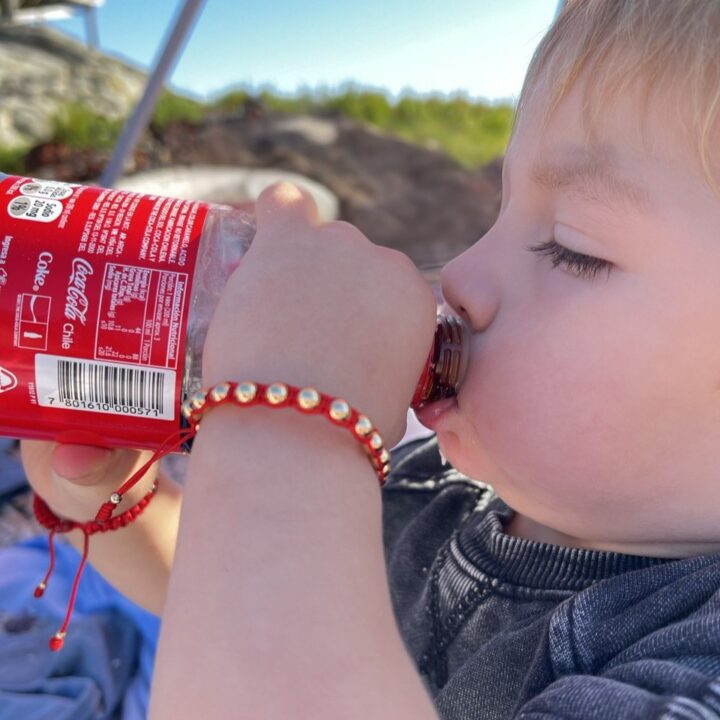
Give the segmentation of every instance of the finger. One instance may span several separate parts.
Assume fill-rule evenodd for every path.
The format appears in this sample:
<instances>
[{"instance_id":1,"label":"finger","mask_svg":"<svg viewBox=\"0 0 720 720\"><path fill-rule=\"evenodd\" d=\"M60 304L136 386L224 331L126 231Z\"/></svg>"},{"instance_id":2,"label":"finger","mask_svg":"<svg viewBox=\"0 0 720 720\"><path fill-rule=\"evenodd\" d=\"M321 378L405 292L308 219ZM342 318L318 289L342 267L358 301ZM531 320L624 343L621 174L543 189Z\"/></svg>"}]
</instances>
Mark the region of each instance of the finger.
<instances>
[{"instance_id":1,"label":"finger","mask_svg":"<svg viewBox=\"0 0 720 720\"><path fill-rule=\"evenodd\" d=\"M318 209L314 199L310 192L296 184L284 181L265 188L257 198L255 215L257 220L258 231L277 225L287 226L296 224L317 225L319 221Z\"/></svg>"},{"instance_id":2,"label":"finger","mask_svg":"<svg viewBox=\"0 0 720 720\"><path fill-rule=\"evenodd\" d=\"M80 485L93 485L102 480L116 453L111 449L85 445L65 444L58 444L53 450L51 458L53 472L63 478Z\"/></svg>"}]
</instances>

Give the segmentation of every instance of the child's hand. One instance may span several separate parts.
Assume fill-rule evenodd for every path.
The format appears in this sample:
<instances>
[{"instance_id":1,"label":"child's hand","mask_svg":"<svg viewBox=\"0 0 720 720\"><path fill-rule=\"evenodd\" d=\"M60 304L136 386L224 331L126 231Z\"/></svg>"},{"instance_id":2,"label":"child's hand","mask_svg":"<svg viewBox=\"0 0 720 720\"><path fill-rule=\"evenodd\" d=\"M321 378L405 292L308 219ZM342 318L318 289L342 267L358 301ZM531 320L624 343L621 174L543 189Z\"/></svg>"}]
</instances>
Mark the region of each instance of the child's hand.
<instances>
[{"instance_id":1,"label":"child's hand","mask_svg":"<svg viewBox=\"0 0 720 720\"><path fill-rule=\"evenodd\" d=\"M356 227L344 222L318 223L316 207L310 195L289 183L279 183L265 190L256 201L257 233L250 250L230 278L222 294L209 329L203 355L203 385L208 386L223 380L280 381L300 386L311 385L322 392L341 397L370 417L382 434L388 448L400 440L405 429L406 412L433 341L437 303L430 288L408 257L400 252L372 244Z\"/></svg>"},{"instance_id":2,"label":"child's hand","mask_svg":"<svg viewBox=\"0 0 720 720\"><path fill-rule=\"evenodd\" d=\"M82 445L60 444L53 442L22 440L21 445L22 462L29 482L34 491L44 499L55 514L65 519L84 521L93 519L99 508L120 485L152 456L152 452L127 449L108 449ZM140 499L148 491L157 475L159 464L155 463L123 500L123 508L129 507Z\"/></svg>"}]
</instances>

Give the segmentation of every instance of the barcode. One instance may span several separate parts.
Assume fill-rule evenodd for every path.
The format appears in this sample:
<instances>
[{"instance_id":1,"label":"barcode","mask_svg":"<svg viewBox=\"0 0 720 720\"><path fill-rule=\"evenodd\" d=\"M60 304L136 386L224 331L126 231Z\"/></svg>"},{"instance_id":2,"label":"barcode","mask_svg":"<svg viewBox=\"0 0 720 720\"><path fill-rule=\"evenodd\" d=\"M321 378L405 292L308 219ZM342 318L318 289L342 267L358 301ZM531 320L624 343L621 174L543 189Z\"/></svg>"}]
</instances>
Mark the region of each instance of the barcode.
<instances>
[{"instance_id":1,"label":"barcode","mask_svg":"<svg viewBox=\"0 0 720 720\"><path fill-rule=\"evenodd\" d=\"M127 415L136 415L154 418L174 419L175 405L175 372L169 370L144 368L117 363L99 362L36 354L36 379L39 404L46 406Z\"/></svg>"}]
</instances>

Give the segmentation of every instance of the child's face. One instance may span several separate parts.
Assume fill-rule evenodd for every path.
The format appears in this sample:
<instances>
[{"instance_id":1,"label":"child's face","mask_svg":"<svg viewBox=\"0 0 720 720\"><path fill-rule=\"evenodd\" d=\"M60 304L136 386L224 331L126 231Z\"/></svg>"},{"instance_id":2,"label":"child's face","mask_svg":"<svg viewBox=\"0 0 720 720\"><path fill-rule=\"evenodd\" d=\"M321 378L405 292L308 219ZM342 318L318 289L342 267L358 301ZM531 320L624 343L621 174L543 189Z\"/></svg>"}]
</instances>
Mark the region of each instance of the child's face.
<instances>
[{"instance_id":1,"label":"child's face","mask_svg":"<svg viewBox=\"0 0 720 720\"><path fill-rule=\"evenodd\" d=\"M473 329L471 364L455 409L440 417L436 429L444 454L462 472L493 485L500 496L522 515L585 546L656 555L681 556L720 549L720 201L706 185L675 113L674 99L654 99L648 109L645 136L641 131L635 95L625 95L603 109L595 148L585 135L579 83L542 130L541 108L531 105L520 121L505 160L502 210L495 224L482 239L443 269L442 286L446 299ZM594 278L577 276L567 265L554 268L552 259L526 249L553 239L570 250L613 263L610 275L601 269ZM545 97L540 85L533 97ZM592 179L597 171L607 182Z\"/></svg>"}]
</instances>

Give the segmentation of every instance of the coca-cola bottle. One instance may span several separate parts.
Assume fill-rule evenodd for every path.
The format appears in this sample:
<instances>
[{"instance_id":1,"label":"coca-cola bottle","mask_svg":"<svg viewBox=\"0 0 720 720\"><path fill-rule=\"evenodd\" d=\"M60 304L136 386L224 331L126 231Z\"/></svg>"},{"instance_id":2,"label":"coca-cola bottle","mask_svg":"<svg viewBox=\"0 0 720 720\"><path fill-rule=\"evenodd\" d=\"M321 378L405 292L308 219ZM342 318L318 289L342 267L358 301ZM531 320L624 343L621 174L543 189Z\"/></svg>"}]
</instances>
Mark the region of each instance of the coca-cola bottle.
<instances>
[{"instance_id":1,"label":"coca-cola bottle","mask_svg":"<svg viewBox=\"0 0 720 720\"><path fill-rule=\"evenodd\" d=\"M249 248L255 233L254 216L238 208L137 193L0 174L0 332L14 341L0 344L0 434L102 445L155 448L184 422L179 409L183 400L201 387L202 351L211 317L226 281ZM457 317L439 315L434 343L411 405L416 408L455 393L466 369L468 337L463 324Z\"/></svg>"}]
</instances>

